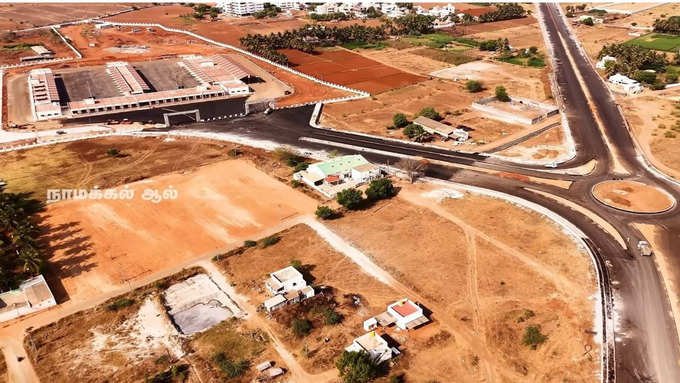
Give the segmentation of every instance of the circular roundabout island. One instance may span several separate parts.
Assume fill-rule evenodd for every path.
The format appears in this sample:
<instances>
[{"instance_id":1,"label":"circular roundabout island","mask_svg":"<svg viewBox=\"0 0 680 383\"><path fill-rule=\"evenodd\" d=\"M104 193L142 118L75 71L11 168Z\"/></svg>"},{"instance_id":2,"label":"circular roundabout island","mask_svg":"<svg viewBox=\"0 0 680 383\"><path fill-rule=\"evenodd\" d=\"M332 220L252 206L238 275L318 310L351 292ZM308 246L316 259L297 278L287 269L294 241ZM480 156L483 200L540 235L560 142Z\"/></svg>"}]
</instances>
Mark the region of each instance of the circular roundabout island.
<instances>
[{"instance_id":1,"label":"circular roundabout island","mask_svg":"<svg viewBox=\"0 0 680 383\"><path fill-rule=\"evenodd\" d=\"M668 210L674 207L676 202L672 196L660 189L640 182L627 180L611 180L601 182L592 187L592 195L601 203L607 206L627 212L647 214L660 213Z\"/></svg>"}]
</instances>

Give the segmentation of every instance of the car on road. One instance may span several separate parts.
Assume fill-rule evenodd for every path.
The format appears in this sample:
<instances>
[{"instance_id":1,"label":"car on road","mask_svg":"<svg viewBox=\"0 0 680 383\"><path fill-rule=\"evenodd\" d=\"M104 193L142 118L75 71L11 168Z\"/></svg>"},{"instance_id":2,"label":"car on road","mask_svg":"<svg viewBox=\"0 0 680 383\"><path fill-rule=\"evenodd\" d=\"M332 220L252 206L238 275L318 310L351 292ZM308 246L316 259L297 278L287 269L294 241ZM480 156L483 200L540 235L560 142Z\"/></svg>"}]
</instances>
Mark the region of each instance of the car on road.
<instances>
[{"instance_id":1,"label":"car on road","mask_svg":"<svg viewBox=\"0 0 680 383\"><path fill-rule=\"evenodd\" d=\"M653 253L652 249L648 242L643 240L639 240L641 241L638 241L637 248L640 253L640 255L645 256L651 256Z\"/></svg>"}]
</instances>

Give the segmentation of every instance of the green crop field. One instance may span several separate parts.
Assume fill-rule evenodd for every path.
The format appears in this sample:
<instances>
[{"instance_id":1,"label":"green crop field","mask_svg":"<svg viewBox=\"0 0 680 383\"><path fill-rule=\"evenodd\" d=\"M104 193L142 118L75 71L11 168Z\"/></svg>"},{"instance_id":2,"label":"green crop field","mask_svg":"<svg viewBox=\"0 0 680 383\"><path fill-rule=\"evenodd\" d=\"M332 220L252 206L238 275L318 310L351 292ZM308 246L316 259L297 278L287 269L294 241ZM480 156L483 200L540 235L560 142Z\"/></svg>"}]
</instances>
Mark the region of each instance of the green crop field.
<instances>
[{"instance_id":1,"label":"green crop field","mask_svg":"<svg viewBox=\"0 0 680 383\"><path fill-rule=\"evenodd\" d=\"M680 36L657 33L651 33L635 38L626 42L626 44L634 45L638 45L645 48L662 51L677 52L680 47Z\"/></svg>"}]
</instances>

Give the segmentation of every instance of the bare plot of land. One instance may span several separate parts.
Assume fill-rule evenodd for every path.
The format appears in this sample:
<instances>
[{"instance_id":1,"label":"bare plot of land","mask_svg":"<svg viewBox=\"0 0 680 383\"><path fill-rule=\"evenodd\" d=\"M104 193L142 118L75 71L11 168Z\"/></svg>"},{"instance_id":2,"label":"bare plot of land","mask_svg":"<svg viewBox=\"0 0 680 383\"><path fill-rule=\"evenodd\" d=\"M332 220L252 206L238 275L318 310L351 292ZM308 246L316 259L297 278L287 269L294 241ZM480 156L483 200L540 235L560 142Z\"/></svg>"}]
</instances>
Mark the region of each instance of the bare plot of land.
<instances>
[{"instance_id":1,"label":"bare plot of land","mask_svg":"<svg viewBox=\"0 0 680 383\"><path fill-rule=\"evenodd\" d=\"M596 24L592 27L580 24L572 27L579 40L589 56L593 59L596 59L600 51L605 44L620 43L628 40L634 38L628 34L632 31L622 28L613 28L603 24Z\"/></svg>"},{"instance_id":2,"label":"bare plot of land","mask_svg":"<svg viewBox=\"0 0 680 383\"><path fill-rule=\"evenodd\" d=\"M680 153L677 149L680 138L680 129L678 123L680 115L677 102L669 99L677 94L677 90L667 90L665 97L645 96L632 98L626 97L618 97L618 101L621 105L625 115L642 149L646 152L646 156L654 165L675 178L680 180Z\"/></svg>"},{"instance_id":3,"label":"bare plot of land","mask_svg":"<svg viewBox=\"0 0 680 383\"><path fill-rule=\"evenodd\" d=\"M476 150L476 146L496 141L502 137L522 131L524 127L519 125L504 123L491 119L480 112L469 110L471 103L480 98L491 95L492 90L472 94L464 90L463 84L440 79L432 79L410 86L383 93L371 98L345 103L338 103L324 106L321 123L335 128L397 138L406 139L401 130L390 130L386 128L392 125L392 118L395 113L405 113L410 120L424 107L433 107L445 118L444 122L453 126L462 126L469 131L470 142L455 146L457 150ZM453 147L454 143L435 140L433 144L449 147ZM492 83L485 83L489 88L493 89Z\"/></svg>"},{"instance_id":4,"label":"bare plot of land","mask_svg":"<svg viewBox=\"0 0 680 383\"><path fill-rule=\"evenodd\" d=\"M187 170L203 165L229 159L227 152L235 146L218 144L208 141L181 139L171 141L155 138L111 137L100 139L53 145L27 150L5 153L0 156L0 177L8 182L9 191L34 193L34 198L45 199L47 189L64 188L91 188L95 186L106 188L174 171ZM117 148L123 156L115 157L106 154L109 148ZM256 159L258 154L244 150L244 156Z\"/></svg>"},{"instance_id":5,"label":"bare plot of land","mask_svg":"<svg viewBox=\"0 0 680 383\"><path fill-rule=\"evenodd\" d=\"M232 252L222 257L218 262L238 292L247 296L253 305L261 304L268 296L265 292L264 283L268 273L290 265L293 260L298 260L313 278L313 284L332 287L337 306L335 310L344 316L342 323L335 325L324 325L323 319L313 312L305 314L315 324L312 332L304 338L295 337L288 322L284 319L277 321L267 319L277 336L285 342L288 349L296 356L299 363L310 373L320 373L334 368L334 361L355 337L363 334L362 325L364 319L385 310L386 305L402 297L395 290L362 271L352 260L334 250L307 225L299 225L275 235L280 239L276 244L266 247L261 245ZM361 297L361 306L352 305L351 294Z\"/></svg>"},{"instance_id":6,"label":"bare plot of land","mask_svg":"<svg viewBox=\"0 0 680 383\"><path fill-rule=\"evenodd\" d=\"M497 153L504 156L526 160L554 160L565 154L567 150L565 143L564 131L560 126L556 126L545 131L525 141Z\"/></svg>"},{"instance_id":7,"label":"bare plot of land","mask_svg":"<svg viewBox=\"0 0 680 383\"><path fill-rule=\"evenodd\" d=\"M508 38L510 45L514 48L518 48L522 49L534 46L538 47L542 52L546 53L544 41L540 27L537 23L531 23L531 24L516 26L504 29L493 29L482 32L466 35L466 37L482 40L495 40L499 38Z\"/></svg>"},{"instance_id":8,"label":"bare plot of land","mask_svg":"<svg viewBox=\"0 0 680 383\"><path fill-rule=\"evenodd\" d=\"M508 381L556 381L560 380L595 381L598 364L597 346L591 336L585 332L593 327L593 302L588 299L596 289L588 257L554 225L534 214L497 200L467 195L458 199L440 199L440 194L432 194L434 186L406 186L395 200L385 202L367 211L351 214L329 224L334 230L355 244L405 284L414 288L426 297L434 318L459 333L468 334L483 341L473 349L455 348L450 352L444 347L412 353L427 361L427 368L437 371L440 367L460 381L468 381L493 378ZM523 333L529 325L537 325L549 339L535 351L521 344ZM427 381L424 370L409 364L405 369L407 379ZM364 224L382 229L366 231Z\"/></svg>"},{"instance_id":9,"label":"bare plot of land","mask_svg":"<svg viewBox=\"0 0 680 383\"><path fill-rule=\"evenodd\" d=\"M90 3L86 4L80 3L42 3L38 4L32 3L10 3L0 5L0 30L20 29L38 26L49 25L66 21L103 16L131 8L131 4L113 3L100 4Z\"/></svg>"},{"instance_id":10,"label":"bare plot of land","mask_svg":"<svg viewBox=\"0 0 680 383\"><path fill-rule=\"evenodd\" d=\"M676 3L657 3L659 5L645 10L639 11L639 10L655 5L648 3L617 3L610 6L610 8L622 10L629 10L637 13L620 19L613 22L612 25L623 26L632 26L632 23L636 23L636 26L643 27L651 27L656 19L661 18L663 14L666 17L677 15L680 10L680 5Z\"/></svg>"},{"instance_id":11,"label":"bare plot of land","mask_svg":"<svg viewBox=\"0 0 680 383\"><path fill-rule=\"evenodd\" d=\"M394 66L408 72L426 76L431 72L439 70L451 66L449 64L413 53L422 47L414 47L405 49L386 48L380 49L363 49L358 51L361 55L384 64Z\"/></svg>"}]
</instances>

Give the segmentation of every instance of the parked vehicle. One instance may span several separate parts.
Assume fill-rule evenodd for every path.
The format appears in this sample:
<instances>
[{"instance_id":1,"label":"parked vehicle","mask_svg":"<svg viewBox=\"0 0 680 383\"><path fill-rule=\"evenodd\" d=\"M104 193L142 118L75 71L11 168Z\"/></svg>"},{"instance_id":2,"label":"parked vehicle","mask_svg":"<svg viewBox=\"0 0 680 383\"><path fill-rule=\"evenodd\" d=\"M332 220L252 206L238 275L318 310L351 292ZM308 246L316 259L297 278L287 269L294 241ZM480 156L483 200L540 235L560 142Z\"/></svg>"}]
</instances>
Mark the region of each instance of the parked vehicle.
<instances>
[{"instance_id":1,"label":"parked vehicle","mask_svg":"<svg viewBox=\"0 0 680 383\"><path fill-rule=\"evenodd\" d=\"M645 256L649 256L653 255L653 252L651 247L647 241L641 240L642 241L638 241L637 248L640 253L640 255Z\"/></svg>"}]
</instances>

